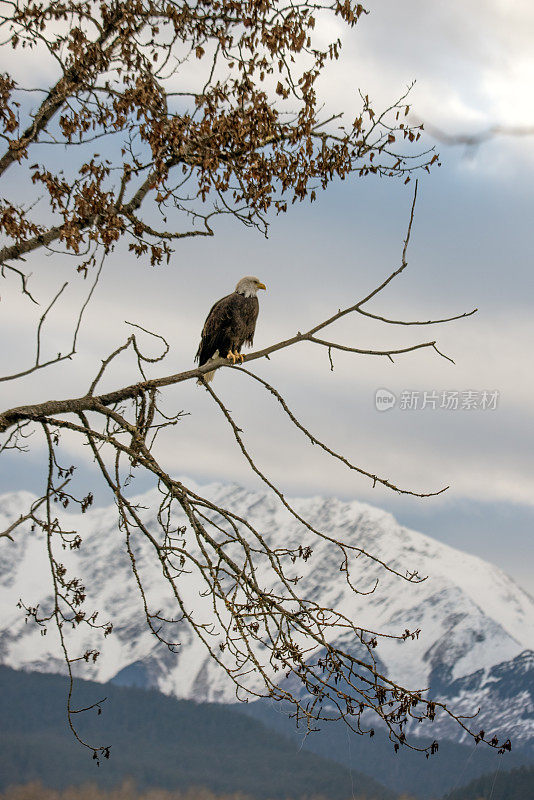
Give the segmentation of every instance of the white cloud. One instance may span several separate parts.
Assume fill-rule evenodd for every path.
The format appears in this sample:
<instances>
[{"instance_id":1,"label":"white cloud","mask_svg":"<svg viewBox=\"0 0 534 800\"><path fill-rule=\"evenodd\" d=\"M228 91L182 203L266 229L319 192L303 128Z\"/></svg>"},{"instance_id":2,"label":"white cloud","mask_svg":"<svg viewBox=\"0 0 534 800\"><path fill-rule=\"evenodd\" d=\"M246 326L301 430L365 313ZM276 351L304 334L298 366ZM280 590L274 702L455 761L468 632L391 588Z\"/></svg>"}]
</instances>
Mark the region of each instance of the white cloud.
<instances>
[{"instance_id":1,"label":"white cloud","mask_svg":"<svg viewBox=\"0 0 534 800\"><path fill-rule=\"evenodd\" d=\"M533 6L527 2L502 2L498 0L480 0L443 2L383 0L369 5L370 14L362 18L351 34L329 27L327 32L341 36L344 44L342 59L329 67L322 84L332 108L353 108L357 102L356 90L360 88L371 96L378 108L387 107L414 79L417 83L411 95L412 109L416 117L443 129L449 133L478 131L495 124L514 126L534 125L534 104L532 100L532 84L534 68L531 34L534 24ZM530 140L521 140L518 147L529 157L534 148ZM481 169L488 169L490 159L478 162ZM517 150L518 142L513 140L505 145Z\"/></svg>"}]
</instances>

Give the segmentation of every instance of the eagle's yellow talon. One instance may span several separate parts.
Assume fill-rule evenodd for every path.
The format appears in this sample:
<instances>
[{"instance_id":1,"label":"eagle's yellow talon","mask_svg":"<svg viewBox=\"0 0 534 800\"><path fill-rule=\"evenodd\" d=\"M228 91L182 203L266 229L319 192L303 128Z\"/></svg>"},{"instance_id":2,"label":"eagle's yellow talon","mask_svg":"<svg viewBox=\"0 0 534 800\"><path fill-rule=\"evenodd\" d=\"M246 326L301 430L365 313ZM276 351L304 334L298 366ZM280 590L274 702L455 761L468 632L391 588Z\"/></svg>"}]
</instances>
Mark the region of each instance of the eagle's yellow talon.
<instances>
[{"instance_id":1,"label":"eagle's yellow talon","mask_svg":"<svg viewBox=\"0 0 534 800\"><path fill-rule=\"evenodd\" d=\"M244 358L243 354L242 356L237 350L235 351L229 351L226 357L234 365L238 362L243 364Z\"/></svg>"}]
</instances>

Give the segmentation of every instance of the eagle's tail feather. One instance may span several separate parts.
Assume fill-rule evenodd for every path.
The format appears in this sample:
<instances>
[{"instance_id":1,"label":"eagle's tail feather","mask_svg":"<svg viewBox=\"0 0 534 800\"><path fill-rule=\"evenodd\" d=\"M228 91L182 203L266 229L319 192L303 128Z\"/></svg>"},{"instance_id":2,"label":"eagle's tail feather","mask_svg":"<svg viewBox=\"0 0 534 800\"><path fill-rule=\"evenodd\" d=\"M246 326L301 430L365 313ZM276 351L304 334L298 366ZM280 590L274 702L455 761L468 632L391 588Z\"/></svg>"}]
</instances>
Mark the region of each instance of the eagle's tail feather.
<instances>
[{"instance_id":1,"label":"eagle's tail feather","mask_svg":"<svg viewBox=\"0 0 534 800\"><path fill-rule=\"evenodd\" d=\"M204 373L203 376L204 381L198 378L197 385L202 385L205 380L208 383L212 381L215 373L215 370L208 372ZM216 349L212 356L203 360L200 360L199 366L202 366L214 360L219 357L219 351Z\"/></svg>"},{"instance_id":2,"label":"eagle's tail feather","mask_svg":"<svg viewBox=\"0 0 534 800\"><path fill-rule=\"evenodd\" d=\"M208 383L212 381L215 374L215 370L212 371L208 372L207 372L203 374L203 380L199 378L197 381L197 385L201 385L205 382Z\"/></svg>"}]
</instances>

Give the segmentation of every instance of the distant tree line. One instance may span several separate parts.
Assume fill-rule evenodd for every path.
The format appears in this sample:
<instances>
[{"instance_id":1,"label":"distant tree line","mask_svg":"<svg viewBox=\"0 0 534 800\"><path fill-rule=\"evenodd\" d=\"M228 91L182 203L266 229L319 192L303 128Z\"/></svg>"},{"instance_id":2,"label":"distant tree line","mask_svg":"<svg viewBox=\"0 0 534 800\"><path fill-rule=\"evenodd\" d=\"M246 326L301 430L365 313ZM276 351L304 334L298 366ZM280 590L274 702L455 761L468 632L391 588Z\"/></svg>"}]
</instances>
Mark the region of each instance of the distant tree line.
<instances>
[{"instance_id":1,"label":"distant tree line","mask_svg":"<svg viewBox=\"0 0 534 800\"><path fill-rule=\"evenodd\" d=\"M170 791L159 788L150 789L142 792L138 791L132 781L125 780L120 786L110 789L103 789L95 784L86 784L78 787L74 786L61 790L51 789L44 786L39 782L31 782L24 785L10 787L0 796L0 800L252 800L250 796L237 792L230 794L218 795L206 788L200 787L191 788L185 791ZM352 800L367 800L363 795L353 796ZM313 800L322 800L322 797L314 797Z\"/></svg>"},{"instance_id":2,"label":"distant tree line","mask_svg":"<svg viewBox=\"0 0 534 800\"><path fill-rule=\"evenodd\" d=\"M93 783L70 787L60 790L46 788L39 780L22 785L9 787L4 793L0 794L0 800L254 800L250 795L239 792L223 794L217 794L204 787L195 787L182 791L178 790L172 791L160 788L155 788L139 791L132 780L125 780L121 785L110 789L105 789ZM485 775L446 795L442 800L521 800L530 800L534 783L534 767L522 767L514 770ZM359 794L352 796L351 800L367 800L368 796ZM402 794L397 800L414 800L411 796ZM310 796L310 800L323 800L322 795Z\"/></svg>"}]
</instances>

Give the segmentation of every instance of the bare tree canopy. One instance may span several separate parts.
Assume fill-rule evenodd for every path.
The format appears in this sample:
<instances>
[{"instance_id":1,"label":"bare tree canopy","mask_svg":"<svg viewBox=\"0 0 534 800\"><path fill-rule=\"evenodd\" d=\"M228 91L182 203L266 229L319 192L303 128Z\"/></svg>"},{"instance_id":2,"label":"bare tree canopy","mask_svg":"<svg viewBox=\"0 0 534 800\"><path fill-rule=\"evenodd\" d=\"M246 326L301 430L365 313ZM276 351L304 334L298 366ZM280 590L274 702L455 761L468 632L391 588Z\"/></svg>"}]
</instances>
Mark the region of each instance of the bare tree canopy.
<instances>
[{"instance_id":1,"label":"bare tree canopy","mask_svg":"<svg viewBox=\"0 0 534 800\"><path fill-rule=\"evenodd\" d=\"M438 161L434 151L413 151L422 126L409 126L407 95L379 113L362 93L360 113L347 124L339 114L325 114L317 92L318 79L340 50L340 41L321 46L321 20L331 17L352 28L366 10L353 1L285 4L266 0L151 1L22 3L0 2L3 46L14 50L48 57L54 79L48 86L23 86L13 73L0 76L0 117L3 125L0 170L4 183L16 170L18 187L27 187L25 204L1 200L0 274L35 303L29 273L45 269L37 254L47 251L73 255L75 269L91 283L68 348L51 360L41 357L41 326L61 301L64 287L57 286L38 323L35 362L0 378L8 382L75 356L79 326L107 255L122 243L152 264L168 261L180 238L214 235L216 218L225 214L264 233L274 213L285 212L294 201L312 200L335 179L372 175L410 180L411 174ZM186 622L240 693L249 670L262 677L262 695L289 702L311 730L318 720L343 719L356 733L373 735L375 724L384 726L397 750L401 744L433 754L437 742L419 743L406 736L411 720L433 720L437 713L450 716L472 736L502 750L511 745L491 740L422 689L405 688L380 673L373 652L382 634L359 627L358 621L299 593L292 567L313 557L313 541L326 540L339 558L340 576L358 594L352 570L358 557L371 559L410 583L425 579L416 572L401 573L351 542L337 541L299 516L249 452L242 430L223 400L201 377L206 371L231 366L225 359L180 373L147 378L147 364L162 365L170 347L162 337L134 325L135 331L105 358L84 395L23 405L0 412L1 452L26 449L30 430L39 430L47 446L46 487L42 497L1 535L9 558L9 542L29 523L42 532L50 567L53 601L51 608L25 607L27 615L44 628L56 625L70 678L68 716L74 735L98 757L109 755L109 746L81 740L76 730L72 688L74 663L98 657L96 650L71 654L68 629L83 625L111 633L112 623L101 624L86 607L86 586L67 572L60 559L60 549L84 546L79 532L63 530L53 504L78 504L84 512L94 501L91 491L79 499L69 489L73 466L62 466L61 435L66 430L84 442L117 504L120 529L144 606L146 625L165 648L176 649L175 627ZM189 489L167 470L154 451L155 437L174 436L181 411L167 412L164 388L199 378L250 467L302 526L302 540L296 546L272 550L259 528ZM433 320L398 320L374 313L366 308L406 267L418 188L414 191L400 263L373 291L305 331L246 356L234 379L258 384L271 394L307 440L375 484L422 497L440 493L410 490L353 463L306 428L275 387L249 369L249 363L305 341L331 353L336 350L389 359L426 347L446 359L433 338L405 348L365 349L330 338L325 331L345 315L362 315L387 326L428 326L469 316L473 311ZM141 541L157 564L173 598L175 613L169 618L150 606L137 560ZM149 522L128 491L132 471L145 470L162 496ZM139 370L128 385L100 394L98 385L128 349L135 351ZM182 601L180 579L193 571L211 602L211 617L206 620ZM148 358L139 344L141 335L155 335L162 346L161 354ZM402 630L387 637L407 641L419 631ZM346 650L331 643L338 632L345 633ZM270 582L258 581L259 569L269 572Z\"/></svg>"}]
</instances>

